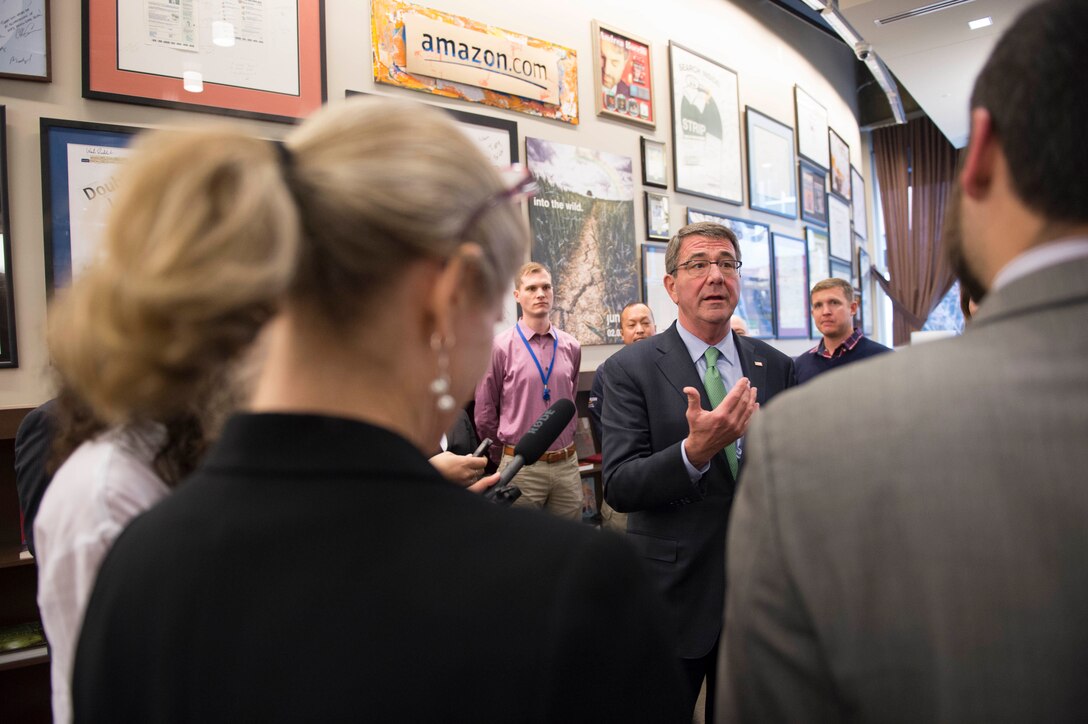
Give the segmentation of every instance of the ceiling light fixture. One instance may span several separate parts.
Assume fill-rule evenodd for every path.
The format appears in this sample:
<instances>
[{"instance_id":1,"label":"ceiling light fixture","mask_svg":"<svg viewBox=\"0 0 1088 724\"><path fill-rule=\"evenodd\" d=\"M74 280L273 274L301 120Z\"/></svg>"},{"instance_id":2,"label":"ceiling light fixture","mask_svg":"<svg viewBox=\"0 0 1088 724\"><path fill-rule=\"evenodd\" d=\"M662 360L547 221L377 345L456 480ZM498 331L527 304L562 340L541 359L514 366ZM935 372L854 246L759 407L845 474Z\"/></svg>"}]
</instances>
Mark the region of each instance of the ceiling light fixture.
<instances>
[{"instance_id":1,"label":"ceiling light fixture","mask_svg":"<svg viewBox=\"0 0 1088 724\"><path fill-rule=\"evenodd\" d=\"M923 6L898 14L875 20L874 23L879 26L885 25L899 21L932 13L942 11L953 7L975 1L973 0L942 0L942 1Z\"/></svg>"},{"instance_id":2,"label":"ceiling light fixture","mask_svg":"<svg viewBox=\"0 0 1088 724\"><path fill-rule=\"evenodd\" d=\"M988 16L971 21L968 23L970 30L975 30L990 26L993 24L992 17Z\"/></svg>"},{"instance_id":3,"label":"ceiling light fixture","mask_svg":"<svg viewBox=\"0 0 1088 724\"><path fill-rule=\"evenodd\" d=\"M863 60L886 95L896 123L901 124L908 122L895 79L886 66L876 53L870 51Z\"/></svg>"},{"instance_id":4,"label":"ceiling light fixture","mask_svg":"<svg viewBox=\"0 0 1088 724\"><path fill-rule=\"evenodd\" d=\"M828 6L827 3L822 0L802 0L806 5L815 11L819 12L823 10Z\"/></svg>"},{"instance_id":5,"label":"ceiling light fixture","mask_svg":"<svg viewBox=\"0 0 1088 724\"><path fill-rule=\"evenodd\" d=\"M861 37L838 11L835 7L828 6L821 11L821 15L824 19L846 43L851 49L863 42Z\"/></svg>"}]
</instances>

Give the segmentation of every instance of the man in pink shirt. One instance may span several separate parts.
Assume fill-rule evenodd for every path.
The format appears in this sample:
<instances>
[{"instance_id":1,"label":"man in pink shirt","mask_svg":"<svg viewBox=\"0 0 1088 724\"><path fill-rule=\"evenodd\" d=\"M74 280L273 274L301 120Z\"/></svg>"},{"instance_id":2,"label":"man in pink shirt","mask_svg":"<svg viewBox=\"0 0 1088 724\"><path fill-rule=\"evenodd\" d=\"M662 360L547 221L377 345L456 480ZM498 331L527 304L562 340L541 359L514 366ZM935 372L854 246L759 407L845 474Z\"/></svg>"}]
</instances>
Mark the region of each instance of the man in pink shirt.
<instances>
[{"instance_id":1,"label":"man in pink shirt","mask_svg":"<svg viewBox=\"0 0 1088 724\"><path fill-rule=\"evenodd\" d=\"M496 336L492 347L491 364L477 387L475 397L475 423L480 437L493 439L492 458L498 461L500 472L511 462L515 445L544 411L560 398L575 399L581 355L579 343L572 336L551 325L550 317L554 296L550 272L541 263L529 262L518 271L514 296L522 308L522 316L512 328ZM521 470L513 481L523 492L515 505L542 507L560 517L580 519L583 499L575 447L573 443L576 421L572 420L538 462Z\"/></svg>"}]
</instances>

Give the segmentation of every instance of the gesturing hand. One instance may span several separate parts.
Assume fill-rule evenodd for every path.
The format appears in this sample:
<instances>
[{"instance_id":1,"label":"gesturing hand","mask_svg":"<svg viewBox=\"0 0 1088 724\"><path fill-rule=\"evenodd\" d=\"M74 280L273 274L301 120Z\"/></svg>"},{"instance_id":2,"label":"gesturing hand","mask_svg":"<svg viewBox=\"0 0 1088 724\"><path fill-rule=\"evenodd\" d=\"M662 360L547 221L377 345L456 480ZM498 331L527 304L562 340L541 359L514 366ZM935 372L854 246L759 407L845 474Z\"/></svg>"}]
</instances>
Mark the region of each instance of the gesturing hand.
<instances>
[{"instance_id":1,"label":"gesturing hand","mask_svg":"<svg viewBox=\"0 0 1088 724\"><path fill-rule=\"evenodd\" d=\"M690 464L700 469L718 452L745 434L751 417L757 408L757 388L751 387L748 378L742 377L733 387L717 407L710 411L702 410L699 391L692 387L685 387L683 391L687 397L688 405L686 416L690 432L684 447Z\"/></svg>"}]
</instances>

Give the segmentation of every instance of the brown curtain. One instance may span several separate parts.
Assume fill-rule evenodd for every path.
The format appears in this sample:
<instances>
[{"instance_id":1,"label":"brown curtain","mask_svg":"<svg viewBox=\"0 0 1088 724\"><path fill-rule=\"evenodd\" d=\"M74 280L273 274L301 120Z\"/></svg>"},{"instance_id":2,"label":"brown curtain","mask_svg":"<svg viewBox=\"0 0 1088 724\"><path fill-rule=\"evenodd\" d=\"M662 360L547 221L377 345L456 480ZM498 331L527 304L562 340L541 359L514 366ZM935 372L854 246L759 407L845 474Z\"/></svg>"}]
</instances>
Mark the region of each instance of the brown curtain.
<instances>
[{"instance_id":1,"label":"brown curtain","mask_svg":"<svg viewBox=\"0 0 1088 724\"><path fill-rule=\"evenodd\" d=\"M893 325L895 346L908 343L912 331L920 330L930 313L947 292L954 280L954 275L944 255L941 230L947 204L956 176L957 152L927 116L906 123L873 130L873 145L887 240L887 264L890 280L875 273L876 280L892 300L894 312ZM908 188L912 190L908 205Z\"/></svg>"}]
</instances>

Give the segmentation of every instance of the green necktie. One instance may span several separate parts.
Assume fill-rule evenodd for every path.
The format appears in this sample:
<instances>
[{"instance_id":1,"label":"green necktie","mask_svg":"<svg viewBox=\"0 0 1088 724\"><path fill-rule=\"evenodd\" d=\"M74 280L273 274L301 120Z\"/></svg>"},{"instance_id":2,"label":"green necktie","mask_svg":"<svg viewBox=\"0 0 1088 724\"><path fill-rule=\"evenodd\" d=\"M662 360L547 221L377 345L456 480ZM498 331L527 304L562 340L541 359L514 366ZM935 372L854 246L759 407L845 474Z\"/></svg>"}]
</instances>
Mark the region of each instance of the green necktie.
<instances>
[{"instance_id":1,"label":"green necktie","mask_svg":"<svg viewBox=\"0 0 1088 724\"><path fill-rule=\"evenodd\" d=\"M704 354L704 358L707 364L706 372L704 376L704 387L709 399L712 409L717 407L727 395L724 384L716 365L720 353L717 348L712 346L708 348ZM735 441L725 447L725 453L734 481L737 477L738 467Z\"/></svg>"}]
</instances>

